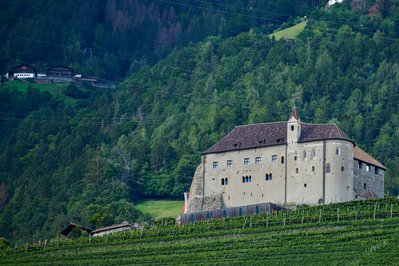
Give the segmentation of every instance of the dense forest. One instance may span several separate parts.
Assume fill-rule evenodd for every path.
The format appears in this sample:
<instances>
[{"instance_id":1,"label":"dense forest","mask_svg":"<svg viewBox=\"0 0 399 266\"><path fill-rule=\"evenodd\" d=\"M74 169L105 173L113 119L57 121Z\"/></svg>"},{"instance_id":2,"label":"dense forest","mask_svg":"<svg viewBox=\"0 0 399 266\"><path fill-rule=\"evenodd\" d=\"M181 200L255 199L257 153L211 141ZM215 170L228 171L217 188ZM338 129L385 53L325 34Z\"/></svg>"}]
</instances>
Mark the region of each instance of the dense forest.
<instances>
[{"instance_id":1,"label":"dense forest","mask_svg":"<svg viewBox=\"0 0 399 266\"><path fill-rule=\"evenodd\" d=\"M82 1L74 0L56 1L40 0L33 2L28 0L0 1L1 8L0 13L0 72L4 72L19 63L29 63L44 71L49 66L61 64L71 67L80 73L114 80L122 78L147 64L152 64L164 57L175 47L181 47L191 42L197 42L211 35L229 37L256 27L261 32L267 33L284 24L301 14L325 1L313 0L300 0L254 1L241 0L227 1L149 0L110 0Z\"/></svg>"},{"instance_id":2,"label":"dense forest","mask_svg":"<svg viewBox=\"0 0 399 266\"><path fill-rule=\"evenodd\" d=\"M137 48L138 57L155 63L131 71L131 75L116 89L102 89L69 85L61 98L31 87L23 92L3 85L0 91L0 235L9 239L28 240L50 237L67 223L71 221L85 225L98 226L140 218L134 207L135 200L145 198L181 198L183 192L189 189L193 173L200 160L200 154L236 125L251 123L287 120L294 101L298 107L302 121L319 123L334 122L360 146L387 166L386 179L386 194L399 194L399 130L399 39L399 4L390 0L368 1L352 0L328 9L322 8L307 9L307 27L295 40L277 40L268 36L268 32L281 27L281 23L264 30L264 21L257 16L243 17L238 14L228 16L237 31L224 35L219 32L207 32L200 38L173 44L157 57L154 49L140 48L149 53L148 57ZM168 1L159 1L157 5L174 6L176 14L189 21L194 9L183 5L167 5ZM292 1L258 1L278 3L279 10L292 9ZM11 64L11 50L2 47L2 63ZM120 68L108 78L122 76L131 65L123 67L116 63ZM29 60L23 57L23 47L14 50L15 60ZM10 45L12 37L1 34L2 45ZM49 52L41 58L46 62L47 56L58 51L49 46ZM292 23L296 19L290 15L280 19ZM116 6L138 1L113 1ZM112 45L120 45L124 49L118 38L112 38ZM34 16L30 12L41 12L38 6L27 13L28 17ZM243 1L244 8L259 2ZM56 9L48 13L60 17ZM10 15L9 20L24 21ZM184 47L167 52L176 45ZM201 4L216 5L212 0ZM370 14L369 10L374 5L376 12ZM242 28L235 27L244 19ZM102 59L93 56L87 61ZM78 36L68 33L64 37ZM130 40L132 46L139 44ZM38 64L42 61L31 59Z\"/></svg>"}]
</instances>

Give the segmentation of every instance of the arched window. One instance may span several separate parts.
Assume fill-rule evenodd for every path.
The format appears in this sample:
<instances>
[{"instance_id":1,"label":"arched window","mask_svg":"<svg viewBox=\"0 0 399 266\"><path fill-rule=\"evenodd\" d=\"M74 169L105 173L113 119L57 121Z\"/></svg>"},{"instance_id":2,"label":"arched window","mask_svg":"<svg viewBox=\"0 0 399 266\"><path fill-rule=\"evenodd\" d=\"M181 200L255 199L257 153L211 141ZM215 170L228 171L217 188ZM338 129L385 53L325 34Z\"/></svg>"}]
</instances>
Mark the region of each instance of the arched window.
<instances>
[{"instance_id":1,"label":"arched window","mask_svg":"<svg viewBox=\"0 0 399 266\"><path fill-rule=\"evenodd\" d=\"M245 183L245 177L243 175L242 180L242 182Z\"/></svg>"},{"instance_id":2,"label":"arched window","mask_svg":"<svg viewBox=\"0 0 399 266\"><path fill-rule=\"evenodd\" d=\"M330 167L330 163L327 163L326 166L326 173L330 173L331 169Z\"/></svg>"},{"instance_id":3,"label":"arched window","mask_svg":"<svg viewBox=\"0 0 399 266\"><path fill-rule=\"evenodd\" d=\"M249 176L249 181L247 182L251 182L251 176Z\"/></svg>"},{"instance_id":4,"label":"arched window","mask_svg":"<svg viewBox=\"0 0 399 266\"><path fill-rule=\"evenodd\" d=\"M224 182L226 186L227 184L228 186L228 178L225 178Z\"/></svg>"},{"instance_id":5,"label":"arched window","mask_svg":"<svg viewBox=\"0 0 399 266\"><path fill-rule=\"evenodd\" d=\"M269 180L269 174L267 174L266 173L265 178L266 181Z\"/></svg>"},{"instance_id":6,"label":"arched window","mask_svg":"<svg viewBox=\"0 0 399 266\"><path fill-rule=\"evenodd\" d=\"M249 182L249 177L247 176L245 176L245 182Z\"/></svg>"},{"instance_id":7,"label":"arched window","mask_svg":"<svg viewBox=\"0 0 399 266\"><path fill-rule=\"evenodd\" d=\"M221 180L221 185L225 185L225 181L223 177Z\"/></svg>"},{"instance_id":8,"label":"arched window","mask_svg":"<svg viewBox=\"0 0 399 266\"><path fill-rule=\"evenodd\" d=\"M316 154L314 149L312 149L311 154L312 159L315 159L316 158Z\"/></svg>"}]
</instances>

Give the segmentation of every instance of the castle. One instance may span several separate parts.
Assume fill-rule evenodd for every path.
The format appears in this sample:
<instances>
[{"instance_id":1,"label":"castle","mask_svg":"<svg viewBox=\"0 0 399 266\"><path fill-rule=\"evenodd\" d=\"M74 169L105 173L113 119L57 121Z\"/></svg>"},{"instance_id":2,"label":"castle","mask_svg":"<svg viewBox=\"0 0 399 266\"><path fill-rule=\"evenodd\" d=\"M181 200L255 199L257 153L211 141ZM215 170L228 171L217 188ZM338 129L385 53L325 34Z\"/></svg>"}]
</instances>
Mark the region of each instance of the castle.
<instances>
[{"instance_id":1,"label":"castle","mask_svg":"<svg viewBox=\"0 0 399 266\"><path fill-rule=\"evenodd\" d=\"M311 124L302 122L294 106L288 121L238 126L202 154L201 163L196 170L191 187L187 205L186 213L228 208L270 202L278 204L323 204L371 198L380 198L384 196L384 166L361 149L338 128L336 124Z\"/></svg>"}]
</instances>

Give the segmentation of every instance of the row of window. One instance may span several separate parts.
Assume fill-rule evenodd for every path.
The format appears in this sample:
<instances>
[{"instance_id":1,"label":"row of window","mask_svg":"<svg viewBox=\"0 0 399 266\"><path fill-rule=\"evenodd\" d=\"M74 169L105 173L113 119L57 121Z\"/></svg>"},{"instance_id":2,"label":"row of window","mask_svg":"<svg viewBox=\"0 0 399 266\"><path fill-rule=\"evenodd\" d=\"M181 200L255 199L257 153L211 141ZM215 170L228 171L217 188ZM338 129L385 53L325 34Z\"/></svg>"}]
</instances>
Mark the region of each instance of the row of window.
<instances>
[{"instance_id":1,"label":"row of window","mask_svg":"<svg viewBox=\"0 0 399 266\"><path fill-rule=\"evenodd\" d=\"M364 169L368 172L372 171L371 170L371 166L368 164L364 163L360 161L356 161L358 162L357 167L360 169ZM379 174L379 169L378 167L374 167L374 172L375 174ZM364 166L365 164L365 168Z\"/></svg>"},{"instance_id":2,"label":"row of window","mask_svg":"<svg viewBox=\"0 0 399 266\"><path fill-rule=\"evenodd\" d=\"M250 164L250 158L244 158L243 160L243 164L246 166ZM233 160L227 160L226 162L226 166L229 168L233 166ZM255 161L254 159L255 164L261 164L262 157L255 157ZM272 155L271 158L271 162L277 162L278 158L278 156L276 155ZM218 161L214 161L212 165L212 166L214 169L219 167L219 163ZM284 163L284 156L282 156L281 159L281 163Z\"/></svg>"},{"instance_id":3,"label":"row of window","mask_svg":"<svg viewBox=\"0 0 399 266\"><path fill-rule=\"evenodd\" d=\"M248 176L242 176L242 183L248 183L252 182L252 176L250 175L246 175ZM225 178L221 178L221 183L222 187L224 185L228 185L228 179L227 177ZM268 173L266 174L265 175L265 180L267 181L271 181L272 179L272 173Z\"/></svg>"}]
</instances>

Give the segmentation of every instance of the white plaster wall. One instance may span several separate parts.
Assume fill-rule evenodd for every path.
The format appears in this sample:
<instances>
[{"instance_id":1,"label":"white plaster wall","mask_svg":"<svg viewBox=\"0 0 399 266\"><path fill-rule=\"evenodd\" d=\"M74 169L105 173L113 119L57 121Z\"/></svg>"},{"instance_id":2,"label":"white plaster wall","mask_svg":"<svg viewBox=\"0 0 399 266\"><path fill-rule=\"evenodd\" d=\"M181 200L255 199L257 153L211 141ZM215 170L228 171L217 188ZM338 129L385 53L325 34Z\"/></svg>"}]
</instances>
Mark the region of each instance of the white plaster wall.
<instances>
[{"instance_id":1,"label":"white plaster wall","mask_svg":"<svg viewBox=\"0 0 399 266\"><path fill-rule=\"evenodd\" d=\"M330 163L331 168L331 172L326 174L326 204L331 203L337 202L341 202L353 200L354 196L353 189L353 174L354 170L353 165L354 165L353 152L354 147L352 143L347 141L341 140L330 140L326 142L326 163ZM336 155L336 150L338 147L340 151L340 154ZM341 170L341 167L344 167L344 171Z\"/></svg>"},{"instance_id":2,"label":"white plaster wall","mask_svg":"<svg viewBox=\"0 0 399 266\"><path fill-rule=\"evenodd\" d=\"M226 152L227 153L210 154L206 156L205 169L205 196L216 195L222 193L223 202L225 207L233 207L266 202L284 203L285 177L284 173L285 165L281 163L281 157L285 155L285 145L266 147L261 148ZM251 176L251 182L247 183L242 182L242 176ZM221 185L221 179L228 177L228 185ZM272 173L272 180L267 181L264 175ZM227 160L233 160L233 167L227 167ZM261 157L261 163L255 164L255 157ZM244 158L250 158L249 165L244 165ZM212 163L218 161L219 167L214 169ZM277 155L277 161L272 163L272 155Z\"/></svg>"}]
</instances>

